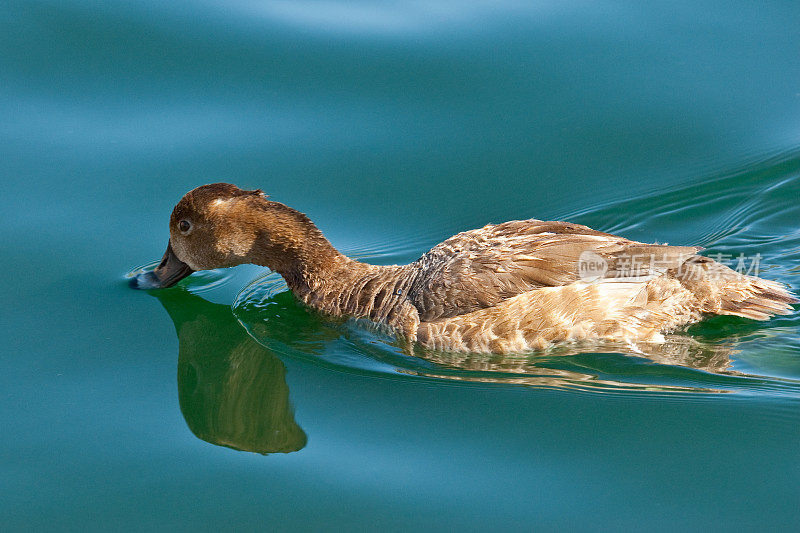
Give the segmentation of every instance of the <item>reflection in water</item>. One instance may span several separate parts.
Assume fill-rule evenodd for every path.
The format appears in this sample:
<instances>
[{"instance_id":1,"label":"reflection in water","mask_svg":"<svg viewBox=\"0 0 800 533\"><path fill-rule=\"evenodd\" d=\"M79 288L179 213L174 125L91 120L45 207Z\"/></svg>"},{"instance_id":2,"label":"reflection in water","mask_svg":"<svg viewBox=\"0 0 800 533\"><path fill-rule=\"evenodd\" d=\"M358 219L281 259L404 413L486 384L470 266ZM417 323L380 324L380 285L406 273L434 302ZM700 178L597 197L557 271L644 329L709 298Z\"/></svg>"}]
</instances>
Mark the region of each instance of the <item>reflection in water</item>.
<instances>
[{"instance_id":1,"label":"reflection in water","mask_svg":"<svg viewBox=\"0 0 800 533\"><path fill-rule=\"evenodd\" d=\"M729 345L701 343L687 336L673 335L667 337L667 342L631 344L607 342L591 342L559 345L550 349L532 354L487 355L477 354L428 351L416 354L437 365L440 370L408 371L408 373L461 381L504 383L511 383L541 387L578 388L596 390L633 390L711 392L719 393L731 390L732 383L710 379L697 379L696 371L700 371L700 375L745 376L731 369L732 362L730 355L736 352Z\"/></svg>"},{"instance_id":2,"label":"reflection in water","mask_svg":"<svg viewBox=\"0 0 800 533\"><path fill-rule=\"evenodd\" d=\"M603 341L568 344L564 343L544 351L539 352L537 357L522 357L518 355L495 355L484 357L477 354L446 352L427 352L422 356L445 367L471 370L533 374L537 373L536 366L546 360L551 360L555 357L563 358L583 354L625 354L646 359L656 364L681 366L713 373L728 372L732 362L730 356L734 351L729 345L707 344L682 335L667 335L665 343L626 343Z\"/></svg>"},{"instance_id":3,"label":"reflection in water","mask_svg":"<svg viewBox=\"0 0 800 533\"><path fill-rule=\"evenodd\" d=\"M286 369L281 360L252 339L232 314L229 306L213 304L180 288L158 293L158 298L173 320L179 340L178 381L179 400L182 413L188 426L197 437L210 443L240 450L264 454L276 452L287 453L303 449L308 439L295 420L289 399L289 390L285 379Z\"/></svg>"}]
</instances>

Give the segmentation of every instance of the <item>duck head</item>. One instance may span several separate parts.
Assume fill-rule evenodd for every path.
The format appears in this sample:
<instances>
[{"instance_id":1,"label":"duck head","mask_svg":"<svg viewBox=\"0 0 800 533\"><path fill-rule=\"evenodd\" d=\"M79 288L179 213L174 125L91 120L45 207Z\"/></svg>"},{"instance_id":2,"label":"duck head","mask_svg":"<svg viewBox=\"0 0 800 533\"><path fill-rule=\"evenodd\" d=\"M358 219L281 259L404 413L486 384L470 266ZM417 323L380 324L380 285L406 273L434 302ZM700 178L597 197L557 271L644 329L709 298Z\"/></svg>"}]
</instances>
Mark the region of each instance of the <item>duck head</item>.
<instances>
[{"instance_id":1,"label":"duck head","mask_svg":"<svg viewBox=\"0 0 800 533\"><path fill-rule=\"evenodd\" d=\"M166 252L158 266L152 271L143 273L131 279L131 287L143 289L168 288L195 271L236 266L245 263L253 263L269 267L283 275L288 281L315 265L321 265L339 255L322 234L305 215L280 203L268 200L262 190L244 190L227 183L215 183L196 188L186 194L173 209L169 225L170 236Z\"/></svg>"}]
</instances>

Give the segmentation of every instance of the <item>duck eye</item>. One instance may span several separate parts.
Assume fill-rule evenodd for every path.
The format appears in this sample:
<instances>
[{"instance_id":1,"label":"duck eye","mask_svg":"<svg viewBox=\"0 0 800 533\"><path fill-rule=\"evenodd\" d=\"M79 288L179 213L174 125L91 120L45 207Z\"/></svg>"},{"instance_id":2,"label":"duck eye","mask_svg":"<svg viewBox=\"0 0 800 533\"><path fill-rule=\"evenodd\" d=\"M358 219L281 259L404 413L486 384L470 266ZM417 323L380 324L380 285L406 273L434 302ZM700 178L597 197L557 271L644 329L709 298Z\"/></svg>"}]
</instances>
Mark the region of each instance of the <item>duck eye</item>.
<instances>
[{"instance_id":1,"label":"duck eye","mask_svg":"<svg viewBox=\"0 0 800 533\"><path fill-rule=\"evenodd\" d=\"M184 233L188 232L191 228L191 224L186 220L181 220L179 223L179 227L180 231Z\"/></svg>"}]
</instances>

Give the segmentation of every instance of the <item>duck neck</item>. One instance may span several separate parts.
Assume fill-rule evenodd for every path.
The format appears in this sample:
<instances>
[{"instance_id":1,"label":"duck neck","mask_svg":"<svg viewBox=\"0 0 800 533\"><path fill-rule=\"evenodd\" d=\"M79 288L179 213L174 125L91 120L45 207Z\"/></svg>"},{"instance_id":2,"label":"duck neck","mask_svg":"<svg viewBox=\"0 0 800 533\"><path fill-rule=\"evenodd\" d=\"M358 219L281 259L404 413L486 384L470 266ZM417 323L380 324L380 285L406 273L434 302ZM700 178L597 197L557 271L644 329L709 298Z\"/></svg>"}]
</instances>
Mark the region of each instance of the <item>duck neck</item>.
<instances>
[{"instance_id":1,"label":"duck neck","mask_svg":"<svg viewBox=\"0 0 800 533\"><path fill-rule=\"evenodd\" d=\"M276 202L266 201L261 205L253 224L258 241L251 249L250 262L267 267L280 274L294 293L301 297L318 287L336 285L344 271L358 271L369 265L352 260L338 251L307 216L287 206Z\"/></svg>"},{"instance_id":2,"label":"duck neck","mask_svg":"<svg viewBox=\"0 0 800 533\"><path fill-rule=\"evenodd\" d=\"M252 262L267 267L280 274L294 294L307 304L321 311L337 315L350 315L385 319L392 307L404 299L411 279L409 266L377 266L353 260L338 251L324 236L308 217L282 204L270 202L263 209L259 245L253 248Z\"/></svg>"}]
</instances>

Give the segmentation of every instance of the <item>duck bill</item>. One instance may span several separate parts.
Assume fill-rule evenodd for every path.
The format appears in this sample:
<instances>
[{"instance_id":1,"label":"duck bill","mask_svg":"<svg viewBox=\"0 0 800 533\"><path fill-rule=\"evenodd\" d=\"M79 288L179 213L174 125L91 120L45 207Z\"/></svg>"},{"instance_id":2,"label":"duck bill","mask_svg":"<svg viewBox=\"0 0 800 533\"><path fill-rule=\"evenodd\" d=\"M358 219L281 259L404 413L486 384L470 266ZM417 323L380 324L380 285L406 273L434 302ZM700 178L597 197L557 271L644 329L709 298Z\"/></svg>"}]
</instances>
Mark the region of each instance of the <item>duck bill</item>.
<instances>
[{"instance_id":1,"label":"duck bill","mask_svg":"<svg viewBox=\"0 0 800 533\"><path fill-rule=\"evenodd\" d=\"M130 284L133 288L142 289L157 289L171 287L194 272L189 266L178 259L173 250L170 242L159 265L152 271L145 272L131 278Z\"/></svg>"}]
</instances>

